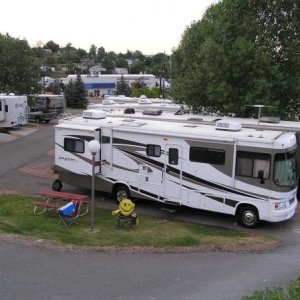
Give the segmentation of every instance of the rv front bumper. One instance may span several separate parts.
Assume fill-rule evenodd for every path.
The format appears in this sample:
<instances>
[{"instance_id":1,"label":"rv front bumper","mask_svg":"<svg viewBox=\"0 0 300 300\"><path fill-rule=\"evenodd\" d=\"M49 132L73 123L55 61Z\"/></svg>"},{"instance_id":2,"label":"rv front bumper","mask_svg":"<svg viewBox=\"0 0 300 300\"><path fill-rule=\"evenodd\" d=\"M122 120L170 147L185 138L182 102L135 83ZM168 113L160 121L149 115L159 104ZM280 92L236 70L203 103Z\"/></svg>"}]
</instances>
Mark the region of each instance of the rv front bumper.
<instances>
[{"instance_id":1,"label":"rv front bumper","mask_svg":"<svg viewBox=\"0 0 300 300\"><path fill-rule=\"evenodd\" d=\"M273 202L271 205L272 205L270 217L269 222L278 222L288 220L294 216L298 203L297 199L295 196L294 198L288 201L280 203L275 203L277 204L276 206Z\"/></svg>"}]
</instances>

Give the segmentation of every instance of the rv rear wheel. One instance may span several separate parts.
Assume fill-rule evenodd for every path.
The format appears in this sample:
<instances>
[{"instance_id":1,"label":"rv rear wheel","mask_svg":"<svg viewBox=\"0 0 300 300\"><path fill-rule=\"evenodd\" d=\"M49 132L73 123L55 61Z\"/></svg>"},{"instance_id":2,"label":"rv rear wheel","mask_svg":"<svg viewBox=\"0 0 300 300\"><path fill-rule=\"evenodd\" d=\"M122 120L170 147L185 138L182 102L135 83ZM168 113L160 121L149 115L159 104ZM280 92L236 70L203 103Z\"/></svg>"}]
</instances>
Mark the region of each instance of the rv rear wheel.
<instances>
[{"instance_id":1,"label":"rv rear wheel","mask_svg":"<svg viewBox=\"0 0 300 300\"><path fill-rule=\"evenodd\" d=\"M127 186L123 185L119 186L114 189L114 198L117 202L121 202L121 200L126 199L130 199L130 192Z\"/></svg>"},{"instance_id":2,"label":"rv rear wheel","mask_svg":"<svg viewBox=\"0 0 300 300\"><path fill-rule=\"evenodd\" d=\"M60 191L62 188L62 182L58 179L57 179L53 182L52 186L52 190L55 191Z\"/></svg>"},{"instance_id":3,"label":"rv rear wheel","mask_svg":"<svg viewBox=\"0 0 300 300\"><path fill-rule=\"evenodd\" d=\"M252 206L244 206L240 208L237 215L239 223L244 227L247 228L255 228L259 223L259 218L258 213L256 208Z\"/></svg>"}]
</instances>

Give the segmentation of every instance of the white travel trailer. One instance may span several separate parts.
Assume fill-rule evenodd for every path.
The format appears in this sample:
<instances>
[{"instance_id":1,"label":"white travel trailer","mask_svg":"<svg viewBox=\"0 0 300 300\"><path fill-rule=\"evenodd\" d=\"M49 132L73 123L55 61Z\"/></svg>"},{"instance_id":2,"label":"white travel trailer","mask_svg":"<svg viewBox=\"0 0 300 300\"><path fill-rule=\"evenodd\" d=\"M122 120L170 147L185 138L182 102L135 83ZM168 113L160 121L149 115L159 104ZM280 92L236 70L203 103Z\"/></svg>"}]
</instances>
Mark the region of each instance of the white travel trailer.
<instances>
[{"instance_id":1,"label":"white travel trailer","mask_svg":"<svg viewBox=\"0 0 300 300\"><path fill-rule=\"evenodd\" d=\"M28 122L29 109L27 103L27 96L16 96L12 94L8 95L0 94L0 127L14 127L27 124Z\"/></svg>"},{"instance_id":2,"label":"white travel trailer","mask_svg":"<svg viewBox=\"0 0 300 300\"><path fill-rule=\"evenodd\" d=\"M261 221L277 222L289 219L294 215L297 204L296 194L297 190L296 157L299 155L295 133L266 130L245 129L237 122L217 122L217 126L197 124L178 123L155 120L107 117L105 112L97 110L85 110L82 117L71 117L61 120L55 128L55 168L59 174L59 179L53 183L53 189L60 190L63 182L73 185L87 188L91 187L92 163L92 156L88 149L88 142L94 139L99 141L101 148L96 160L95 190L112 193L119 202L123 197L140 198L159 201L163 203L178 205L234 215L243 226L250 228L254 227Z\"/></svg>"}]
</instances>

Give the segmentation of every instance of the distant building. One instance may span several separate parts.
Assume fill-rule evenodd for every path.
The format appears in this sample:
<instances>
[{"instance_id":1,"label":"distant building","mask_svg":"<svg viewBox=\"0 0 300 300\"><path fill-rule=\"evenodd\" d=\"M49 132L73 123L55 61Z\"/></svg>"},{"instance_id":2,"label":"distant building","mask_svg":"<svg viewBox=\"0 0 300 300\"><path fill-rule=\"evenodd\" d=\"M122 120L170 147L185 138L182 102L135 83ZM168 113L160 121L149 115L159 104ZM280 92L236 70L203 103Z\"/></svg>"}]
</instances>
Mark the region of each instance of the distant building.
<instances>
[{"instance_id":1,"label":"distant building","mask_svg":"<svg viewBox=\"0 0 300 300\"><path fill-rule=\"evenodd\" d=\"M115 70L116 74L123 75L127 75L128 73L128 69L126 68L115 68Z\"/></svg>"},{"instance_id":2,"label":"distant building","mask_svg":"<svg viewBox=\"0 0 300 300\"><path fill-rule=\"evenodd\" d=\"M97 64L89 68L89 73L92 75L96 75L100 74L105 71L107 70L101 66L103 65L99 64Z\"/></svg>"},{"instance_id":3,"label":"distant building","mask_svg":"<svg viewBox=\"0 0 300 300\"><path fill-rule=\"evenodd\" d=\"M122 75L118 74L101 74L99 75L81 75L81 78L85 86L86 93L90 96L99 96L107 94L112 94L115 90L116 92L117 84L120 81L122 76L125 82L130 86L134 83L138 81L143 83L150 88L155 88L157 80L155 75L149 74L126 74ZM68 75L62 82L67 85L71 80L75 81L77 74L73 75Z\"/></svg>"}]
</instances>

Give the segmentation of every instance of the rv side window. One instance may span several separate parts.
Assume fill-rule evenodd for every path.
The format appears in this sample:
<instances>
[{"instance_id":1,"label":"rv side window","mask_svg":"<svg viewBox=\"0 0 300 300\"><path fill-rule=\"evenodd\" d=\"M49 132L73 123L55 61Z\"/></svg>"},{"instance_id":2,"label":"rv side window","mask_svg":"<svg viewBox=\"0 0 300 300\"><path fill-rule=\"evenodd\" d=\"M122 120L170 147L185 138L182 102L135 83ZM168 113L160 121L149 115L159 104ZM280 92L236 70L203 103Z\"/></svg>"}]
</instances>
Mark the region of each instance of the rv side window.
<instances>
[{"instance_id":1,"label":"rv side window","mask_svg":"<svg viewBox=\"0 0 300 300\"><path fill-rule=\"evenodd\" d=\"M241 176L257 178L259 177L259 171L263 171L263 179L268 179L270 175L270 167L271 157L269 154L257 153L242 151L238 151L237 153L236 170L236 175Z\"/></svg>"},{"instance_id":2,"label":"rv side window","mask_svg":"<svg viewBox=\"0 0 300 300\"><path fill-rule=\"evenodd\" d=\"M83 140L77 139L65 138L64 141L64 150L69 152L84 153L84 142Z\"/></svg>"},{"instance_id":3,"label":"rv side window","mask_svg":"<svg viewBox=\"0 0 300 300\"><path fill-rule=\"evenodd\" d=\"M5 112L8 112L8 105L5 105Z\"/></svg>"},{"instance_id":4,"label":"rv side window","mask_svg":"<svg viewBox=\"0 0 300 300\"><path fill-rule=\"evenodd\" d=\"M191 147L190 149L190 153L189 157L190 161L204 163L220 165L224 165L225 163L225 152L224 150L212 149L196 147Z\"/></svg>"},{"instance_id":5,"label":"rv side window","mask_svg":"<svg viewBox=\"0 0 300 300\"><path fill-rule=\"evenodd\" d=\"M170 148L169 151L169 164L172 165L178 165L178 149L176 148Z\"/></svg>"},{"instance_id":6,"label":"rv side window","mask_svg":"<svg viewBox=\"0 0 300 300\"><path fill-rule=\"evenodd\" d=\"M102 144L110 144L110 137L108 136L102 136L101 141Z\"/></svg>"},{"instance_id":7,"label":"rv side window","mask_svg":"<svg viewBox=\"0 0 300 300\"><path fill-rule=\"evenodd\" d=\"M148 144L146 148L146 152L147 156L149 156L160 157L161 155L161 147L158 145L154 145Z\"/></svg>"}]
</instances>

